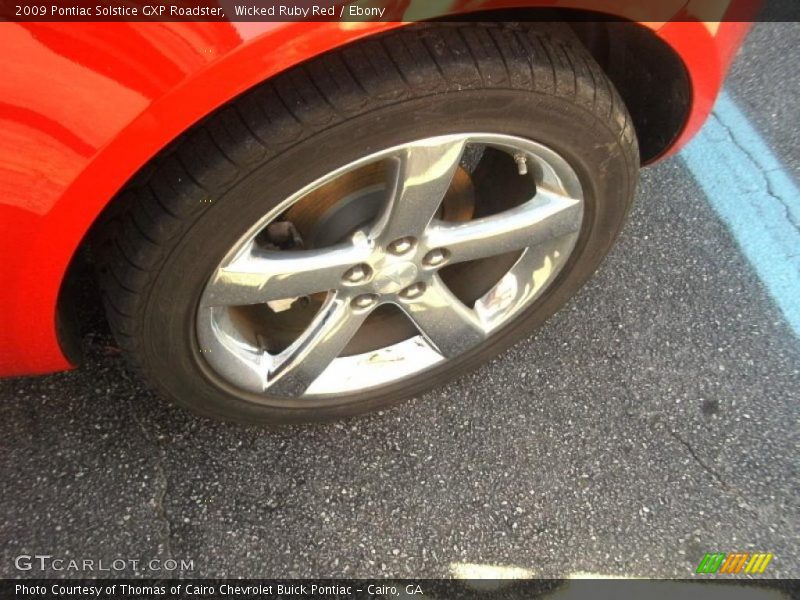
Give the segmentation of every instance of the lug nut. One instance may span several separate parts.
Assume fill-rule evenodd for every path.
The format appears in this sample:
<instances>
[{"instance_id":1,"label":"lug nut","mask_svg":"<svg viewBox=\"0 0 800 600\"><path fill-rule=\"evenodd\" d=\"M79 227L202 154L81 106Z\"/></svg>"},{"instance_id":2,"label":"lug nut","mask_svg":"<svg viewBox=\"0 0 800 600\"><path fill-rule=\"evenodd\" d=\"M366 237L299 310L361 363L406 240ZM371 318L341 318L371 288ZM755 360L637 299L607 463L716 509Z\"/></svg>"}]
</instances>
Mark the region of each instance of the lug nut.
<instances>
[{"instance_id":1,"label":"lug nut","mask_svg":"<svg viewBox=\"0 0 800 600\"><path fill-rule=\"evenodd\" d=\"M423 294L426 289L426 285L421 282L416 282L406 288L400 292L400 296L405 299L411 300L417 298Z\"/></svg>"},{"instance_id":2,"label":"lug nut","mask_svg":"<svg viewBox=\"0 0 800 600\"><path fill-rule=\"evenodd\" d=\"M403 237L405 238L400 238L394 241L389 244L388 249L392 254L401 255L406 253L412 249L416 241L413 237Z\"/></svg>"},{"instance_id":3,"label":"lug nut","mask_svg":"<svg viewBox=\"0 0 800 600\"><path fill-rule=\"evenodd\" d=\"M427 266L434 267L438 266L442 264L446 261L449 256L449 252L443 248L437 248L430 251L425 255L423 259L423 263Z\"/></svg>"},{"instance_id":4,"label":"lug nut","mask_svg":"<svg viewBox=\"0 0 800 600\"><path fill-rule=\"evenodd\" d=\"M346 282L353 283L359 283L364 281L371 275L371 268L365 264L359 264L354 266L344 273L343 278Z\"/></svg>"},{"instance_id":5,"label":"lug nut","mask_svg":"<svg viewBox=\"0 0 800 600\"><path fill-rule=\"evenodd\" d=\"M377 303L378 297L373 294L364 294L356 297L351 301L352 307L359 309L366 309L371 307Z\"/></svg>"}]
</instances>

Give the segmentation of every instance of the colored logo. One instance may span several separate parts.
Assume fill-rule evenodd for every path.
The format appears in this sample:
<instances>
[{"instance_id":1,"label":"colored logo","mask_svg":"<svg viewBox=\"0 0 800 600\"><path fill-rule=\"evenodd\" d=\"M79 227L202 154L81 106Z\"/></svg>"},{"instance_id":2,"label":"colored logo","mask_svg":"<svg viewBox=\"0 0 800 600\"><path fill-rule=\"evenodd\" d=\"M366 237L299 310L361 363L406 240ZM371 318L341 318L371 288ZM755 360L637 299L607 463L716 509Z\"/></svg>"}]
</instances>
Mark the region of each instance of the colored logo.
<instances>
[{"instance_id":1,"label":"colored logo","mask_svg":"<svg viewBox=\"0 0 800 600\"><path fill-rule=\"evenodd\" d=\"M767 566L773 557L772 553L723 553L706 553L695 572L708 574L719 573L737 574L739 573L756 574L764 573Z\"/></svg>"}]
</instances>

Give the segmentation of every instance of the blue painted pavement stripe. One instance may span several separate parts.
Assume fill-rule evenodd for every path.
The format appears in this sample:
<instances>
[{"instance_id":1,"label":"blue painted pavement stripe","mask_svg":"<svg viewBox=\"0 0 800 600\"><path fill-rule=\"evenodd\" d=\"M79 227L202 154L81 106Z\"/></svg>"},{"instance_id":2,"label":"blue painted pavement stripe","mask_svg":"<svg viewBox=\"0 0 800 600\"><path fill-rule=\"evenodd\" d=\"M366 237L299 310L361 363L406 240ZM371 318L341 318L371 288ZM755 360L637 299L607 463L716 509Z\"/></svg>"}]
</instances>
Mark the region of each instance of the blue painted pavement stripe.
<instances>
[{"instance_id":1,"label":"blue painted pavement stripe","mask_svg":"<svg viewBox=\"0 0 800 600\"><path fill-rule=\"evenodd\" d=\"M796 334L800 338L800 192L775 155L727 92L723 92L716 103L713 114L695 138L684 150L681 155L712 206L732 233L743 253ZM788 128L797 124L787 123Z\"/></svg>"}]
</instances>

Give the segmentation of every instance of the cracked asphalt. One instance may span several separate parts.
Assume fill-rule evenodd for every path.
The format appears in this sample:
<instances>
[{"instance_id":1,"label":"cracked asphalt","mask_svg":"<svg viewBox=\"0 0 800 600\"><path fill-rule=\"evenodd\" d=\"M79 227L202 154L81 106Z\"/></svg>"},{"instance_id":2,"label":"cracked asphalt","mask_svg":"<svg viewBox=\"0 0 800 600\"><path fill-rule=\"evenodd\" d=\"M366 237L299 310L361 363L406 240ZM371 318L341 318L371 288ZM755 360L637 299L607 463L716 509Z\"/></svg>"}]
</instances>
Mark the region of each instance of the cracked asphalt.
<instances>
[{"instance_id":1,"label":"cracked asphalt","mask_svg":"<svg viewBox=\"0 0 800 600\"><path fill-rule=\"evenodd\" d=\"M356 420L272 431L208 422L171 407L145 389L129 371L97 314L95 331L85 336L86 363L75 372L0 381L0 577L42 575L15 570L14 558L24 553L110 561L176 558L193 561L194 569L175 573L128 568L115 574L131 576L420 577L450 576L463 564L500 565L556 577L582 572L608 575L690 577L706 550L774 552L768 576L800 578L798 424L800 397L800 344L678 157L643 171L637 203L618 246L592 281L532 338L471 375L392 410ZM800 24L757 24L731 72L728 88L793 176L800 180L800 73Z\"/></svg>"}]
</instances>

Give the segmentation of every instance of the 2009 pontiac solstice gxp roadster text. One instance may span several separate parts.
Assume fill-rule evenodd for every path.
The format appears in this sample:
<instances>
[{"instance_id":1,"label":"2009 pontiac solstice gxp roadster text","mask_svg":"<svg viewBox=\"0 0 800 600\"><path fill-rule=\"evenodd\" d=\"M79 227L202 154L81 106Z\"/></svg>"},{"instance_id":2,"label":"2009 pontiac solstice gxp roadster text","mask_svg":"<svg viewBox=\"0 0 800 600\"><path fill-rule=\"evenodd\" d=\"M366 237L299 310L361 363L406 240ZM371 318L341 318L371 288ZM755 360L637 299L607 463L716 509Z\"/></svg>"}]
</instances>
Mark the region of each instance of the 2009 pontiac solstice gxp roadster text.
<instances>
[{"instance_id":1,"label":"2009 pontiac solstice gxp roadster text","mask_svg":"<svg viewBox=\"0 0 800 600\"><path fill-rule=\"evenodd\" d=\"M0 376L35 374L70 368L80 361L70 285L80 256L92 257L108 320L119 344L144 379L169 399L208 416L247 422L308 421L362 413L414 395L481 364L532 331L566 302L590 276L615 242L633 198L640 165L674 153L702 126L748 23L694 18L694 9L707 1L653 1L643 22L640 2L573 0L565 22L537 22L537 2L454 2L440 20L413 23L397 9L391 22L230 23L226 22L0 23L0 270ZM599 6L611 19L573 18Z\"/></svg>"}]
</instances>

